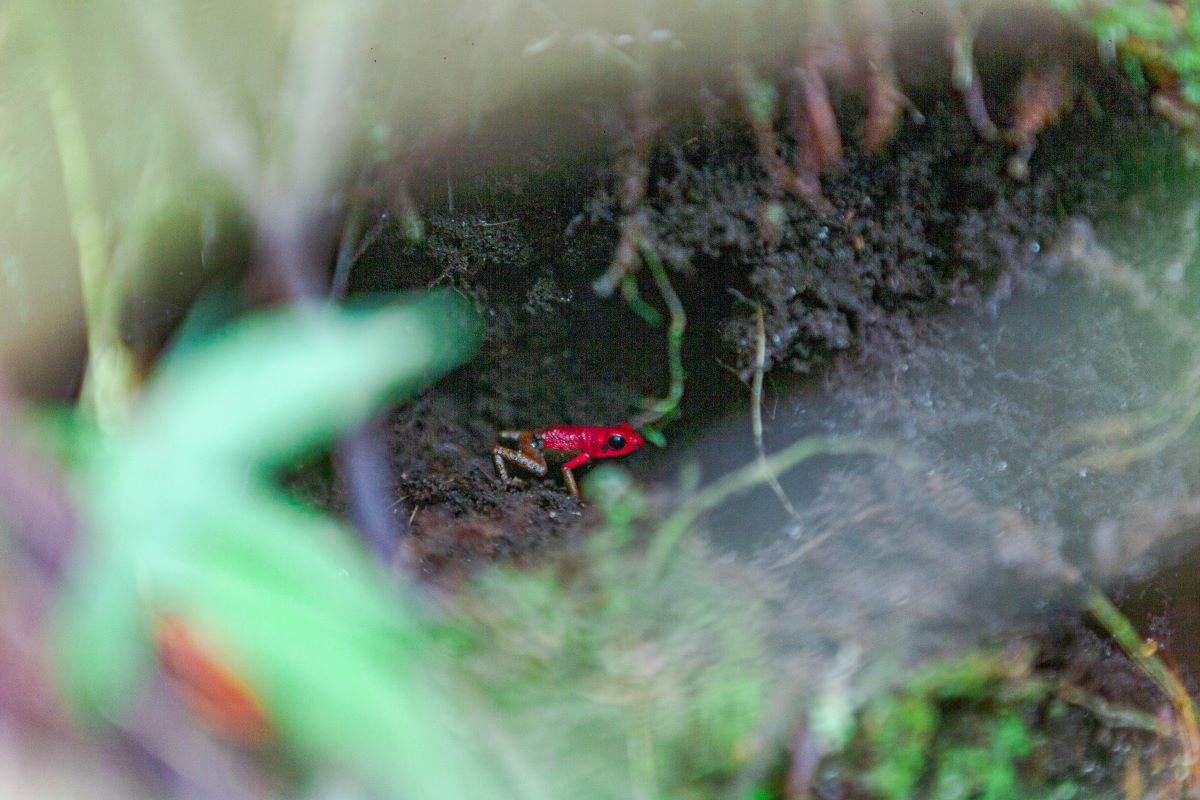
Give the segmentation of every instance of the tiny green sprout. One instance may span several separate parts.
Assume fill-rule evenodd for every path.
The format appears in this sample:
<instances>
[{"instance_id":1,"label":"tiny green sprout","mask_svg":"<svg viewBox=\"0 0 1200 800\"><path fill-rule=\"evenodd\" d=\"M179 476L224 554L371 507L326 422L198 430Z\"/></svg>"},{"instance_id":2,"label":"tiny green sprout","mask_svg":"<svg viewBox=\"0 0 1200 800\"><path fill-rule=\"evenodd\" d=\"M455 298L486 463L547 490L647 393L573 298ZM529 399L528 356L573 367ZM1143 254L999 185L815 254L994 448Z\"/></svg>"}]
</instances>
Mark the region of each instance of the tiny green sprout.
<instances>
[{"instance_id":1,"label":"tiny green sprout","mask_svg":"<svg viewBox=\"0 0 1200 800\"><path fill-rule=\"evenodd\" d=\"M777 201L772 201L766 204L764 211L764 220L770 226L778 228L783 226L786 222L786 212L784 206Z\"/></svg>"},{"instance_id":2,"label":"tiny green sprout","mask_svg":"<svg viewBox=\"0 0 1200 800\"><path fill-rule=\"evenodd\" d=\"M403 218L403 231L405 239L412 243L419 243L425 239L425 225L423 220L417 213L406 213Z\"/></svg>"},{"instance_id":3,"label":"tiny green sprout","mask_svg":"<svg viewBox=\"0 0 1200 800\"><path fill-rule=\"evenodd\" d=\"M663 449L666 445L666 439L663 433L656 427L646 427L641 432L645 440L658 447Z\"/></svg>"},{"instance_id":4,"label":"tiny green sprout","mask_svg":"<svg viewBox=\"0 0 1200 800\"><path fill-rule=\"evenodd\" d=\"M605 464L597 467L589 474L584 484L586 496L601 507L606 509L623 501L633 489L633 482L628 472L620 467Z\"/></svg>"},{"instance_id":5,"label":"tiny green sprout","mask_svg":"<svg viewBox=\"0 0 1200 800\"><path fill-rule=\"evenodd\" d=\"M631 274L627 273L621 280L621 286L622 294L628 306L648 324L657 327L662 324L662 315L642 298L638 289L636 278Z\"/></svg>"},{"instance_id":6,"label":"tiny green sprout","mask_svg":"<svg viewBox=\"0 0 1200 800\"><path fill-rule=\"evenodd\" d=\"M760 79L747 82L744 91L746 108L749 114L754 121L761 124L769 124L772 120L777 100L777 92L774 86L770 81Z\"/></svg>"},{"instance_id":7,"label":"tiny green sprout","mask_svg":"<svg viewBox=\"0 0 1200 800\"><path fill-rule=\"evenodd\" d=\"M646 513L646 500L627 471L620 467L606 464L598 467L589 475L585 483L585 495L599 507L605 515L607 528L611 536L609 543L621 548L632 539L632 526L634 521Z\"/></svg>"}]
</instances>

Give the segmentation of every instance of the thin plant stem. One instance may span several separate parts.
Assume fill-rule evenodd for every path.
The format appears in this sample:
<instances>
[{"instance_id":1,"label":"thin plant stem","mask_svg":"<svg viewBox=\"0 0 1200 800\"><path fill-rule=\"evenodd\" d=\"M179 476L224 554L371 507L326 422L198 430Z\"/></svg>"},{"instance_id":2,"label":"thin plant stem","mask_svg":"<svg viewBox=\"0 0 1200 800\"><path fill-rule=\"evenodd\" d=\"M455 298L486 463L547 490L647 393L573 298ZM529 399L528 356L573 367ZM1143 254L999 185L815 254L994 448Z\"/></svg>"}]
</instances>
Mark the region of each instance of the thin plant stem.
<instances>
[{"instance_id":1,"label":"thin plant stem","mask_svg":"<svg viewBox=\"0 0 1200 800\"><path fill-rule=\"evenodd\" d=\"M756 353L754 374L751 386L751 417L752 431L760 466L766 462L766 454L763 436L763 428L761 408L762 402L762 392L765 368L766 343L764 313L761 304L756 304ZM769 474L766 481L783 507L793 519L798 519L799 515L775 475Z\"/></svg>"},{"instance_id":2,"label":"thin plant stem","mask_svg":"<svg viewBox=\"0 0 1200 800\"><path fill-rule=\"evenodd\" d=\"M639 317L652 326L659 326L662 322L661 316L655 308L643 300L638 289L636 277L632 275L625 275L621 282L622 295L626 303Z\"/></svg>"},{"instance_id":3,"label":"thin plant stem","mask_svg":"<svg viewBox=\"0 0 1200 800\"><path fill-rule=\"evenodd\" d=\"M1192 794L1200 792L1200 735L1194 702L1176 674L1144 642L1126 616L1098 589L1091 588L1086 591L1084 602L1086 609L1113 638L1130 659L1152 680L1167 697L1174 709L1177 733L1183 752L1180 768Z\"/></svg>"},{"instance_id":4,"label":"thin plant stem","mask_svg":"<svg viewBox=\"0 0 1200 800\"><path fill-rule=\"evenodd\" d=\"M112 285L111 242L102 212L82 113L73 86L55 9L32 9L40 23L42 67L55 142L60 162L71 230L78 253L81 291L87 330L88 358L82 395L83 406L91 412L101 427L107 427L123 419L136 383L132 357L120 338L116 318L118 295Z\"/></svg>"},{"instance_id":5,"label":"thin plant stem","mask_svg":"<svg viewBox=\"0 0 1200 800\"><path fill-rule=\"evenodd\" d=\"M648 241L641 239L639 245L643 258L651 273L669 313L670 321L668 327L668 365L670 381L667 395L661 399L649 401L646 415L638 419L638 423L643 426L668 419L676 413L684 392L685 376L682 355L682 343L687 321L683 305L671 284L662 261Z\"/></svg>"},{"instance_id":6,"label":"thin plant stem","mask_svg":"<svg viewBox=\"0 0 1200 800\"><path fill-rule=\"evenodd\" d=\"M890 440L837 436L814 436L804 438L765 459L755 461L719 480L692 497L661 524L653 537L643 568L642 578L645 585L653 585L662 575L668 562L682 538L703 515L731 497L763 483L814 456L861 453L895 458L897 451L896 444Z\"/></svg>"}]
</instances>

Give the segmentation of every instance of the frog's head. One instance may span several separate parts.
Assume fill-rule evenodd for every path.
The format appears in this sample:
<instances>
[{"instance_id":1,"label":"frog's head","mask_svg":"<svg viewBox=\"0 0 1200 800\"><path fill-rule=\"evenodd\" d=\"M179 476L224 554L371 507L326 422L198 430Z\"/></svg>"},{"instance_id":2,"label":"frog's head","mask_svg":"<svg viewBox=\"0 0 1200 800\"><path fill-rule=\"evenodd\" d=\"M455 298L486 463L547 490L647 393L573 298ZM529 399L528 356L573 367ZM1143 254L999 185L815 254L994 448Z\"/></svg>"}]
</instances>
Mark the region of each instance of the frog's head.
<instances>
[{"instance_id":1,"label":"frog's head","mask_svg":"<svg viewBox=\"0 0 1200 800\"><path fill-rule=\"evenodd\" d=\"M624 455L634 452L645 445L645 438L626 421L610 427L608 436L602 448L602 457L611 457Z\"/></svg>"}]
</instances>

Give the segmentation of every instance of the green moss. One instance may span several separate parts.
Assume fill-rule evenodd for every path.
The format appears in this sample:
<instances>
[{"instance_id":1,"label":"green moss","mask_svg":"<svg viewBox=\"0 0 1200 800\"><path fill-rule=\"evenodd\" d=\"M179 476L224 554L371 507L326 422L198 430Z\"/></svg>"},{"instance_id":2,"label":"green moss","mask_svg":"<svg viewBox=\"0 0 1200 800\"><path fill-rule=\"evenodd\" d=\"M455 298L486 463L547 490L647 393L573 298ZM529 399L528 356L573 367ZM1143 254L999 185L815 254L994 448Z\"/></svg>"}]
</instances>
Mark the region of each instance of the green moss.
<instances>
[{"instance_id":1,"label":"green moss","mask_svg":"<svg viewBox=\"0 0 1200 800\"><path fill-rule=\"evenodd\" d=\"M1031 654L1006 655L981 650L919 671L901 686L868 702L861 712L859 728L842 753L826 762L826 771L853 775L869 796L888 800L974 798L990 800L1018 797L1069 798L1077 794L1077 784L1041 767L1050 743L1042 725L1043 709L1054 704L1050 685L1030 671Z\"/></svg>"},{"instance_id":2,"label":"green moss","mask_svg":"<svg viewBox=\"0 0 1200 800\"><path fill-rule=\"evenodd\" d=\"M638 581L641 549L630 545L647 509L645 500L619 471L597 471L588 485L607 515L607 525L588 542L588 558L567 576L547 570L529 573L497 568L480 576L466 596L463 610L476 644L463 658L485 694L494 701L520 749L544 765L564 797L706 797L736 774L762 719L769 682L765 645L766 619L762 602L718 570L698 544L679 548L666 578L648 589Z\"/></svg>"}]
</instances>

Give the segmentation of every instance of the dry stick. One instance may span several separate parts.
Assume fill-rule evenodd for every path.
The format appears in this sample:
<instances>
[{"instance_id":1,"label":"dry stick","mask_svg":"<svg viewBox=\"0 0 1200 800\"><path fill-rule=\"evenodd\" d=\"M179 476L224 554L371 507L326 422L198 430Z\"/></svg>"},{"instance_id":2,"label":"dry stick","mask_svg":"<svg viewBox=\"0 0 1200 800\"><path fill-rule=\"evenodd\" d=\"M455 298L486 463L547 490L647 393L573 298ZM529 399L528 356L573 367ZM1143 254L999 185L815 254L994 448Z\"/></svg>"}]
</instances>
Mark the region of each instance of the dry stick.
<instances>
[{"instance_id":1,"label":"dry stick","mask_svg":"<svg viewBox=\"0 0 1200 800\"><path fill-rule=\"evenodd\" d=\"M1181 770L1191 793L1200 792L1200 729L1197 725L1195 705L1179 678L1145 644L1128 619L1098 589L1088 588L1085 594L1085 608L1113 638L1130 659L1161 689L1171 703L1175 713L1177 732L1183 751Z\"/></svg>"},{"instance_id":2,"label":"dry stick","mask_svg":"<svg viewBox=\"0 0 1200 800\"><path fill-rule=\"evenodd\" d=\"M53 131L61 169L71 231L76 244L87 334L88 355L82 397L100 425L106 427L117 422L123 417L135 384L133 359L119 334L115 298L111 297L112 269L111 257L112 241L107 233L81 109L73 86L56 16L60 12L50 9L30 10L40 21L41 42L39 48Z\"/></svg>"},{"instance_id":3,"label":"dry stick","mask_svg":"<svg viewBox=\"0 0 1200 800\"><path fill-rule=\"evenodd\" d=\"M197 61L192 57L177 25L164 11L130 4L129 15L141 33L137 40L181 106L191 126L197 145L250 209L263 220L263 183L251 128L206 82ZM390 559L399 538L402 515L392 513L387 495L390 488L377 431L368 427L348 436L337 450L351 505L351 516L369 546L384 559ZM306 253L320 250L308 247L300 227L306 223L294 199L283 216L275 220L285 229L269 231L259 243L293 303L312 295L312 273L301 263ZM300 68L302 42L295 42L290 78L306 85L323 80L324 89L313 93L302 111L301 122L310 124L320 115L314 105L332 104L330 92L340 92L338 76L344 69L345 50L354 39L343 31L333 42L335 52L322 52L321 70ZM310 169L304 162L320 149L310 132L304 131L294 139L287 169ZM314 192L320 176L308 175L308 180L282 188L296 192ZM357 256L351 258L340 253L335 279L344 274L348 281L348 266ZM322 157L333 158L328 151Z\"/></svg>"},{"instance_id":4,"label":"dry stick","mask_svg":"<svg viewBox=\"0 0 1200 800\"><path fill-rule=\"evenodd\" d=\"M644 584L651 585L660 578L673 551L692 525L705 513L714 508L728 498L756 486L814 456L861 453L896 458L898 449L892 440L838 436L814 436L802 439L763 460L758 460L726 476L692 497L662 523L655 534L649 548L642 576Z\"/></svg>"},{"instance_id":5,"label":"dry stick","mask_svg":"<svg viewBox=\"0 0 1200 800\"><path fill-rule=\"evenodd\" d=\"M765 368L766 340L764 314L761 304L756 304L756 318L757 338L754 376L752 380L751 417L753 435L760 465L766 465L766 453L763 438L763 429L761 409L762 391ZM766 481L784 508L797 521L800 517L778 480L776 475L770 474Z\"/></svg>"}]
</instances>

